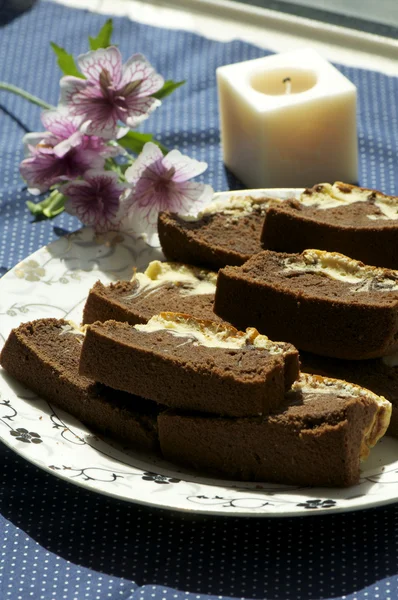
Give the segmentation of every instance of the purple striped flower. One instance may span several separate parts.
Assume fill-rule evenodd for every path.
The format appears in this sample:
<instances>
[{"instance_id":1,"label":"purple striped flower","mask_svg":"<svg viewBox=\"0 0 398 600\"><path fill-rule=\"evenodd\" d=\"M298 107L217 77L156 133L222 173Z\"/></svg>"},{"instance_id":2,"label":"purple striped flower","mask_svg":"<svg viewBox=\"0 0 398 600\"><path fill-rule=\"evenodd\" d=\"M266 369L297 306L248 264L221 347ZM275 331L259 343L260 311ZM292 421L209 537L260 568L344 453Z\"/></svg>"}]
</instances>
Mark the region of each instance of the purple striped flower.
<instances>
[{"instance_id":1,"label":"purple striped flower","mask_svg":"<svg viewBox=\"0 0 398 600\"><path fill-rule=\"evenodd\" d=\"M20 173L27 183L31 193L38 194L47 190L54 184L74 179L82 175L89 169L103 167L105 158L119 154L121 149L107 144L99 137L86 135L79 131L81 120L68 114L66 110L49 110L42 113L42 122L47 131L27 134L24 138L26 158L20 163Z\"/></svg>"},{"instance_id":2,"label":"purple striped flower","mask_svg":"<svg viewBox=\"0 0 398 600\"><path fill-rule=\"evenodd\" d=\"M154 69L143 55L137 54L130 57L123 66L120 51L112 46L105 49L100 49L81 55L77 60L79 68L86 79L69 76L61 78L61 104L66 104L71 113L81 118L85 132L91 135L96 135L109 139L116 136L117 122L121 122L133 129L150 115L152 111L162 103L151 95L163 87L164 79Z\"/></svg>"},{"instance_id":3,"label":"purple striped flower","mask_svg":"<svg viewBox=\"0 0 398 600\"><path fill-rule=\"evenodd\" d=\"M136 231L148 233L149 241L153 241L157 231L157 221L159 212L166 210L187 214L195 207L195 213L212 198L213 192L211 186L200 183L188 181L193 177L203 173L207 167L207 163L198 161L183 155L177 150L173 150L164 157L158 146L148 141L135 162L126 171L126 178L132 187L132 192L129 202L129 217L133 227Z\"/></svg>"},{"instance_id":4,"label":"purple striped flower","mask_svg":"<svg viewBox=\"0 0 398 600\"><path fill-rule=\"evenodd\" d=\"M111 171L95 170L89 170L84 175L84 180L74 181L67 184L62 187L62 192L67 198L65 205L65 210L69 213L78 217L82 223L88 226L92 226L96 232L101 233L108 231L118 230L125 213L123 198L126 192L126 185L119 183L117 174Z\"/></svg>"}]
</instances>

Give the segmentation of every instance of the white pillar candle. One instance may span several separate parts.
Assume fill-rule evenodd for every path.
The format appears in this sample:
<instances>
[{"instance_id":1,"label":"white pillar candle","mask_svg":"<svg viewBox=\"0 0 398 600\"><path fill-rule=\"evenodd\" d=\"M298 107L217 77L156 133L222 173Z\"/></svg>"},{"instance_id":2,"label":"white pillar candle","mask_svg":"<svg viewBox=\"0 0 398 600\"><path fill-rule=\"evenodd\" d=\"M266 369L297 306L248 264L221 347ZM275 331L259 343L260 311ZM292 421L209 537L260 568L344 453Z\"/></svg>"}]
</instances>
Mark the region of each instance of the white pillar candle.
<instances>
[{"instance_id":1,"label":"white pillar candle","mask_svg":"<svg viewBox=\"0 0 398 600\"><path fill-rule=\"evenodd\" d=\"M332 65L312 50L300 50L219 67L217 71L222 146L225 165L249 188L274 187L307 187L322 182L344 181L353 183L357 182L358 157L357 151L356 104L356 87Z\"/></svg>"}]
</instances>

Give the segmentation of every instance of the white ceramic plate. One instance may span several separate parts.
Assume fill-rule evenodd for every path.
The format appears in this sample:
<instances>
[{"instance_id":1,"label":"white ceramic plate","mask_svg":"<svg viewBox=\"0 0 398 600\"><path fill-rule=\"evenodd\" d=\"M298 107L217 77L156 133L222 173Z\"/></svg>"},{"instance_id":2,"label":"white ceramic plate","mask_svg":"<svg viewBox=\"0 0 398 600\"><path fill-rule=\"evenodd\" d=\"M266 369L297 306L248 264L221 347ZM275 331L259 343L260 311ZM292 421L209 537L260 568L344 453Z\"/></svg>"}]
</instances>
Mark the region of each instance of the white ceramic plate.
<instances>
[{"instance_id":1,"label":"white ceramic plate","mask_svg":"<svg viewBox=\"0 0 398 600\"><path fill-rule=\"evenodd\" d=\"M355 510L391 503L398 499L398 440L386 438L379 443L363 467L360 484L347 489L329 489L234 482L203 478L194 472L179 468L156 457L140 455L126 450L114 443L97 437L75 419L51 404L39 398L0 370L0 439L16 452L37 466L62 478L88 489L126 500L164 508L212 514L258 516L291 516ZM162 258L161 250L148 247L143 239L125 234L109 234L96 239L91 229L85 229L39 250L19 264L0 280L0 344L4 343L11 329L22 322L45 317L65 318L80 322L82 309L89 289L99 279L107 281L131 278L133 265L142 271L151 260ZM267 194L281 197L292 196L292 190L267 190Z\"/></svg>"}]
</instances>

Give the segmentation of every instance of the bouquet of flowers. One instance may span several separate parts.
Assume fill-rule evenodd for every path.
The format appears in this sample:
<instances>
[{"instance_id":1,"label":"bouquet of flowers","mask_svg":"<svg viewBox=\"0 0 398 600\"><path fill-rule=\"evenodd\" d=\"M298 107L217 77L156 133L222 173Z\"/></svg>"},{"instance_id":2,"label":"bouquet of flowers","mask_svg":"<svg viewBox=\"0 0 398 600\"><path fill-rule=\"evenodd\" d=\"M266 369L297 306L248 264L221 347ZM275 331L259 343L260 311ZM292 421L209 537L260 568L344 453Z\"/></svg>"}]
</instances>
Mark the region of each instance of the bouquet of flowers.
<instances>
[{"instance_id":1,"label":"bouquet of flowers","mask_svg":"<svg viewBox=\"0 0 398 600\"><path fill-rule=\"evenodd\" d=\"M60 81L60 101L56 108L12 86L0 83L0 88L19 93L44 108L41 118L45 131L26 134L24 138L26 156L19 167L30 193L38 195L48 191L48 196L40 202L27 202L29 210L38 218L51 218L65 211L78 217L83 224L92 226L98 234L111 230L128 229L147 234L149 244L156 239L158 212L164 209L183 213L196 212L212 198L213 190L209 185L191 181L192 178L204 172L208 165L183 155L176 149L169 151L151 135L135 131L136 127L161 105L162 100L185 82L165 81L142 54L134 54L123 64L120 50L111 44L112 20L108 20L96 37L89 37L89 51L76 59L62 48L51 43L63 75Z\"/></svg>"}]
</instances>

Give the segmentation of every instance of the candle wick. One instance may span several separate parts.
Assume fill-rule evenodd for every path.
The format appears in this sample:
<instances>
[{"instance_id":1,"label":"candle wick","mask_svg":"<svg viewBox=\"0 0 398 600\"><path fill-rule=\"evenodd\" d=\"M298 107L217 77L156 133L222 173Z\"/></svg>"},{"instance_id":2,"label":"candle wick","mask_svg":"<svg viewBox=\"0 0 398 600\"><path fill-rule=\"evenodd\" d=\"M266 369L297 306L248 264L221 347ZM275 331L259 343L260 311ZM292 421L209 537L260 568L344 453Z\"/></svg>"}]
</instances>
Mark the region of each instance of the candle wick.
<instances>
[{"instance_id":1,"label":"candle wick","mask_svg":"<svg viewBox=\"0 0 398 600\"><path fill-rule=\"evenodd\" d=\"M291 78L289 77L287 77L283 79L282 83L285 84L285 94L290 94L291 92Z\"/></svg>"}]
</instances>

